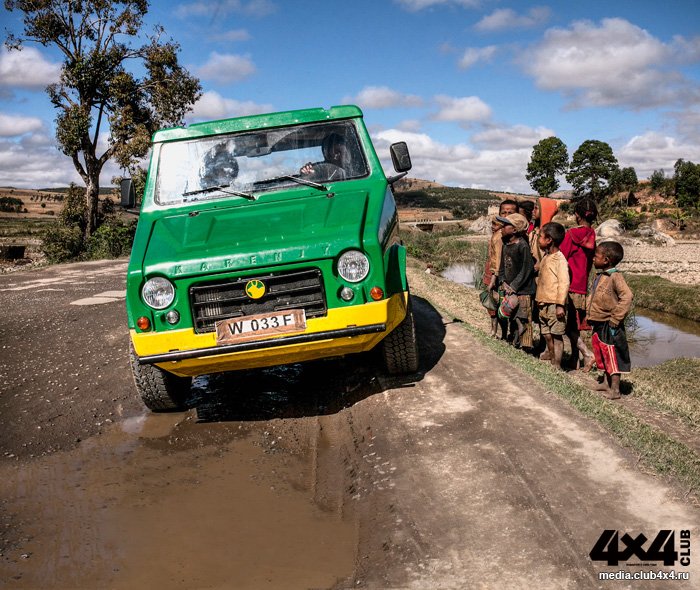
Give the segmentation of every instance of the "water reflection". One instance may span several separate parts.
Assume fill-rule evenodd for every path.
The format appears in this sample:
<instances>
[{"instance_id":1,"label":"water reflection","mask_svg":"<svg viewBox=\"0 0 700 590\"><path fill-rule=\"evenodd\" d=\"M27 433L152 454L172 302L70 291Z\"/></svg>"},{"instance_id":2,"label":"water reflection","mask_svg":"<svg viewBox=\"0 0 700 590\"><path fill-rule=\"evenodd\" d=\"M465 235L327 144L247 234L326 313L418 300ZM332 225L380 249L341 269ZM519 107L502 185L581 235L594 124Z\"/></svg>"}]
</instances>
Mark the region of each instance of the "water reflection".
<instances>
[{"instance_id":1,"label":"water reflection","mask_svg":"<svg viewBox=\"0 0 700 590\"><path fill-rule=\"evenodd\" d=\"M672 359L681 357L692 358L700 356L700 323L678 317L672 314L651 311L645 309L641 314L638 309L633 323L628 332L632 365L638 367L652 366Z\"/></svg>"},{"instance_id":2,"label":"water reflection","mask_svg":"<svg viewBox=\"0 0 700 590\"><path fill-rule=\"evenodd\" d=\"M468 262L466 263L462 263L452 264L444 270L441 276L454 282L472 287L476 287L481 278L481 274L477 268L477 264L473 262Z\"/></svg>"}]
</instances>

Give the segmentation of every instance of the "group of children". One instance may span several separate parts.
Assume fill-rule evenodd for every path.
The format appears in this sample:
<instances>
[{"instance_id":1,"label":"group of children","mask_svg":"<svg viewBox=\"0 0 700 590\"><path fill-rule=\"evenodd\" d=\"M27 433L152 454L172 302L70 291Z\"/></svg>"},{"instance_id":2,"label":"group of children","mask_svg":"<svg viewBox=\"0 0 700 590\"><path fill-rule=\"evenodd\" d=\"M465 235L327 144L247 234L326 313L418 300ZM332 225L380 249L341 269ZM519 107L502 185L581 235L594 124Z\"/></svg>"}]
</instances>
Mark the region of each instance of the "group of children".
<instances>
[{"instance_id":1,"label":"group of children","mask_svg":"<svg viewBox=\"0 0 700 590\"><path fill-rule=\"evenodd\" d=\"M537 202L506 200L501 202L498 215L492 219L492 236L483 280L497 305L496 311L489 310L492 320L492 335L496 336L500 325L503 340L508 339L517 347L534 350L533 324L539 324L540 346L546 345L539 357L561 369L565 335L571 342L570 368L588 372L595 365L604 372L603 380L595 386L609 399L620 398L620 374L630 370L630 361L623 320L631 308L632 294L623 277L616 268L625 253L618 242L604 241L596 246L596 234L592 227L598 215L595 202L586 198L578 200L575 205L576 226L566 231L563 225L552 221L557 209L556 201L540 197ZM592 329L592 352L588 348L580 334ZM589 293L589 277L593 266L597 271Z\"/></svg>"}]
</instances>

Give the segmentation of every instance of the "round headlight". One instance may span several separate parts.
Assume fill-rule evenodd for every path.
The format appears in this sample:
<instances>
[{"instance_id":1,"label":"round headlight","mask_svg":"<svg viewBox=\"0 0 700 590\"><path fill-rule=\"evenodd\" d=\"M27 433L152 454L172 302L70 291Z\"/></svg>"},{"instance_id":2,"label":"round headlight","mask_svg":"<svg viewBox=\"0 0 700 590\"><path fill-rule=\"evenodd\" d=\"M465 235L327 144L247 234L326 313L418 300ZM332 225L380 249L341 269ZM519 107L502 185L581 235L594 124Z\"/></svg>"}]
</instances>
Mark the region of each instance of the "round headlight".
<instances>
[{"instance_id":1,"label":"round headlight","mask_svg":"<svg viewBox=\"0 0 700 590\"><path fill-rule=\"evenodd\" d=\"M173 302L175 295L175 289L172 283L166 279L161 277L155 277L147 281L142 288L142 297L145 303L152 308L160 310L166 308Z\"/></svg>"},{"instance_id":2,"label":"round headlight","mask_svg":"<svg viewBox=\"0 0 700 590\"><path fill-rule=\"evenodd\" d=\"M366 278L369 272L369 260L365 254L356 250L351 250L341 255L338 261L338 271L341 277L346 281L354 283L359 282Z\"/></svg>"}]
</instances>

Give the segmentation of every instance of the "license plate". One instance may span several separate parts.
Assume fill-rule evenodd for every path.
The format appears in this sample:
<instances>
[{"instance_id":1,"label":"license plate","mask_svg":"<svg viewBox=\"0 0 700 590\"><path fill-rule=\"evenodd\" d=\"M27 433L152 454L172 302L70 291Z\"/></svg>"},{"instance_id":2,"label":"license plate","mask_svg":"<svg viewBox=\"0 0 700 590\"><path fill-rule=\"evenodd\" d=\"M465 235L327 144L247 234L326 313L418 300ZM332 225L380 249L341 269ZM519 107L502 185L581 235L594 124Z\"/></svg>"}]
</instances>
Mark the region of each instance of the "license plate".
<instances>
[{"instance_id":1,"label":"license plate","mask_svg":"<svg viewBox=\"0 0 700 590\"><path fill-rule=\"evenodd\" d=\"M223 320L216 322L216 337L218 345L238 343L267 336L302 331L306 329L305 309L273 313L266 313Z\"/></svg>"}]
</instances>

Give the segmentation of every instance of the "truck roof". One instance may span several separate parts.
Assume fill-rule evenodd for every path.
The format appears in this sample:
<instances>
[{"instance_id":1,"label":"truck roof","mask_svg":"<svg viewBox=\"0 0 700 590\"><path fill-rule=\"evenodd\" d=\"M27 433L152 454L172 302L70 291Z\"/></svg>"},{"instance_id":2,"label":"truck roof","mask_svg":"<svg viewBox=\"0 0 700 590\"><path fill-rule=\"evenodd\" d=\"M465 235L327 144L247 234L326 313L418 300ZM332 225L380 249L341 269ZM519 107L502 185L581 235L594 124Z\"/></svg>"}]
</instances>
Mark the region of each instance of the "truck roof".
<instances>
[{"instance_id":1,"label":"truck roof","mask_svg":"<svg viewBox=\"0 0 700 590\"><path fill-rule=\"evenodd\" d=\"M362 111L357 106L351 105L335 106L328 109L316 108L281 112L248 116L197 123L184 127L178 127L165 129L155 132L152 138L153 142L160 142L183 139L189 139L219 134L266 128L278 127L323 121L362 117Z\"/></svg>"}]
</instances>

